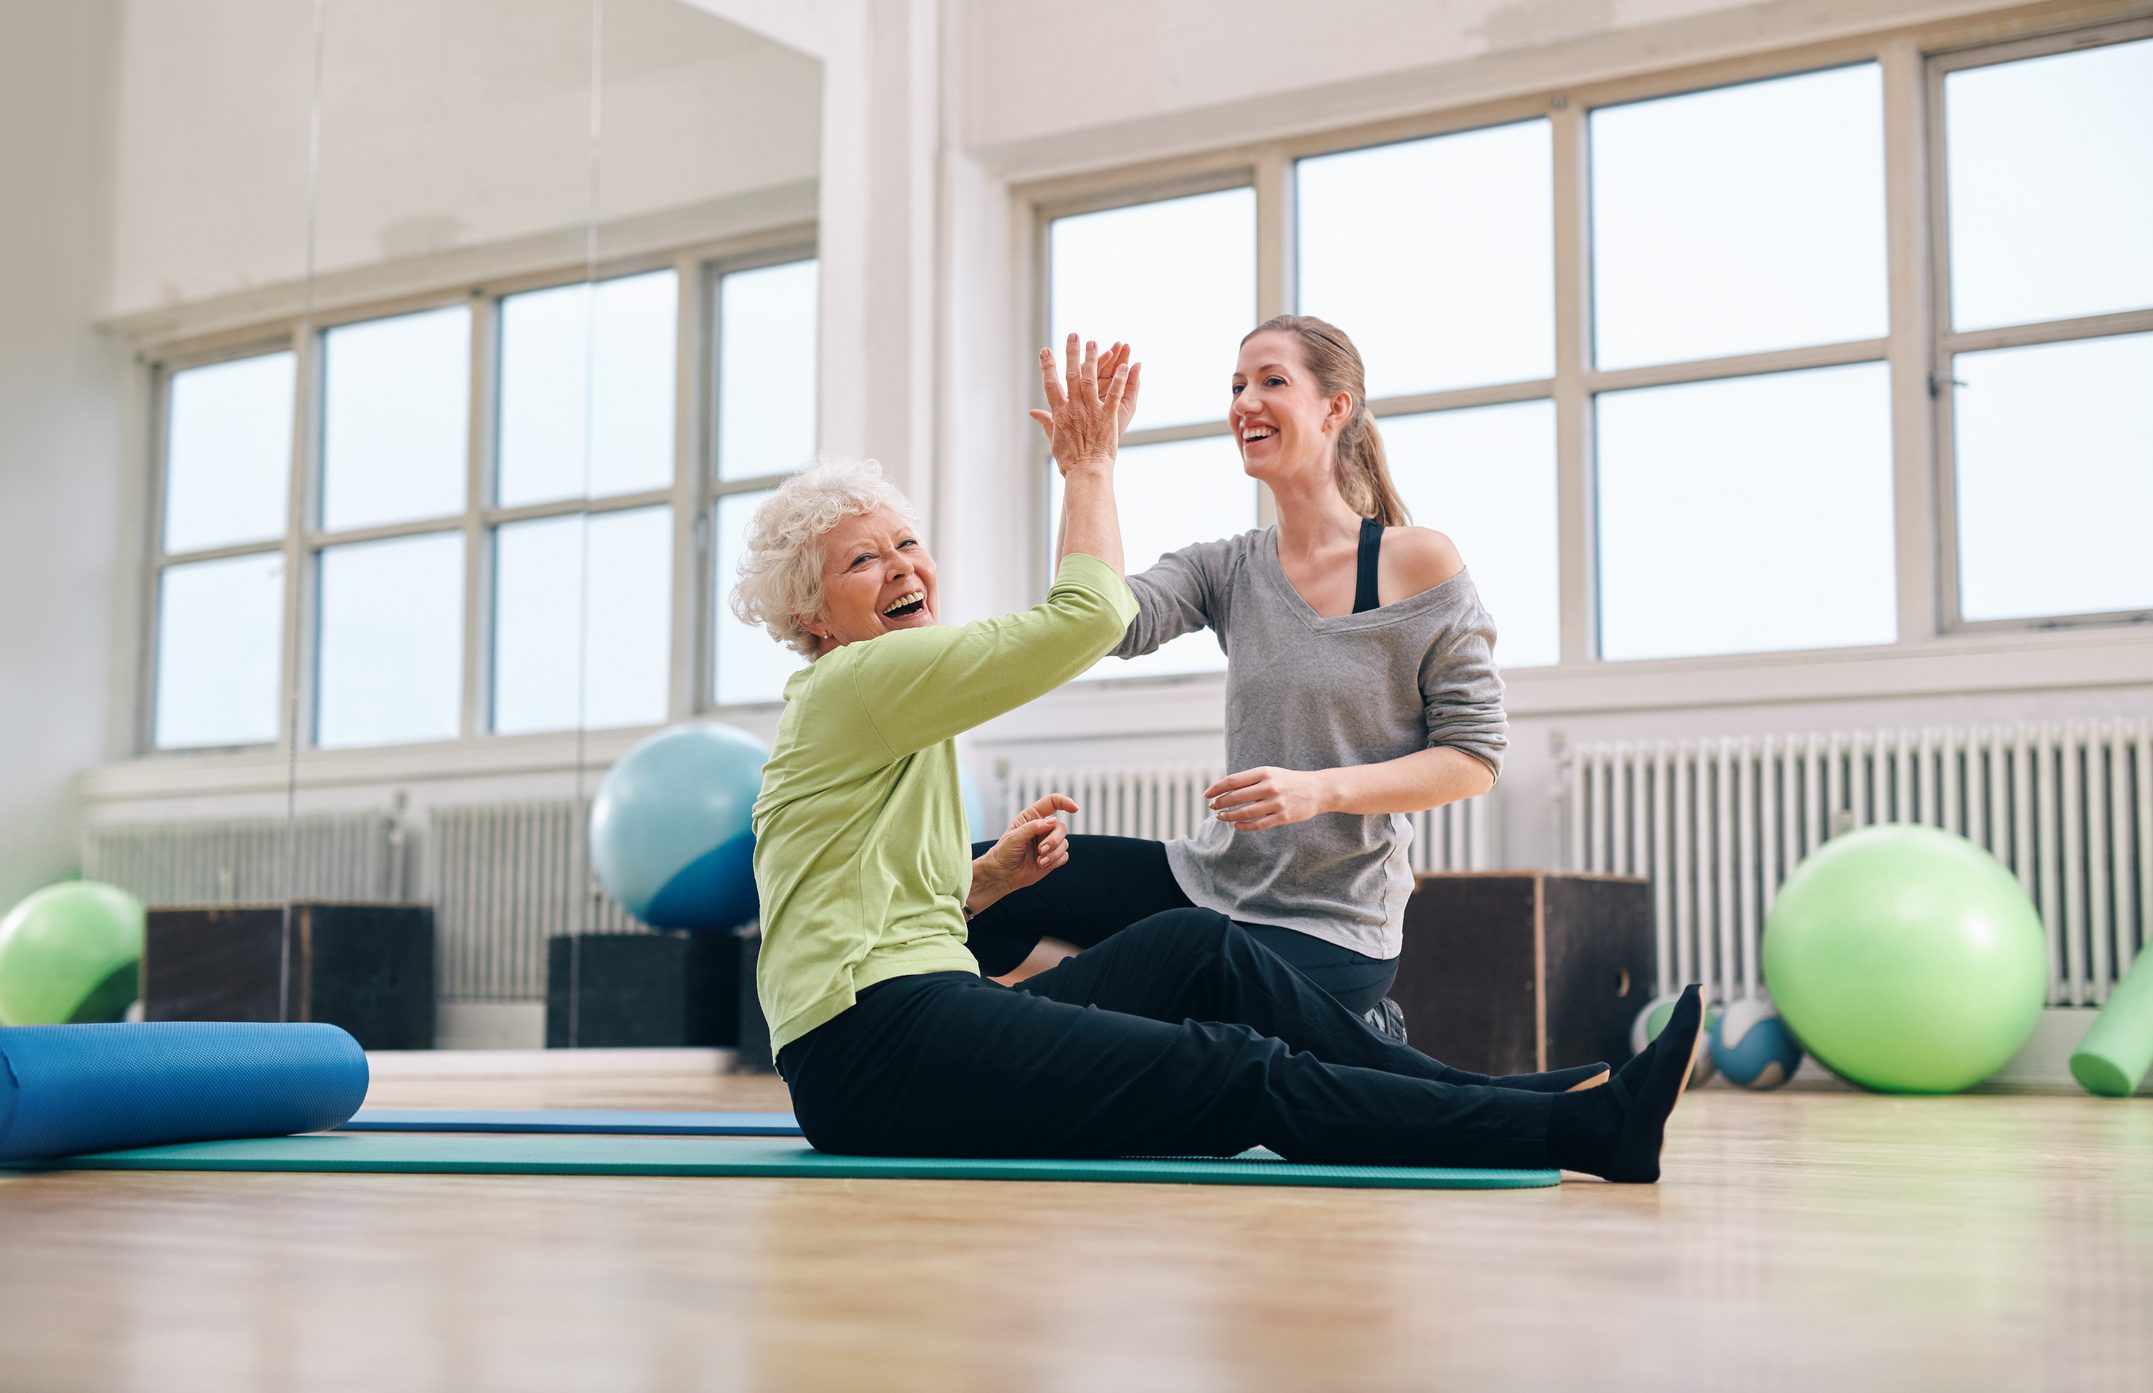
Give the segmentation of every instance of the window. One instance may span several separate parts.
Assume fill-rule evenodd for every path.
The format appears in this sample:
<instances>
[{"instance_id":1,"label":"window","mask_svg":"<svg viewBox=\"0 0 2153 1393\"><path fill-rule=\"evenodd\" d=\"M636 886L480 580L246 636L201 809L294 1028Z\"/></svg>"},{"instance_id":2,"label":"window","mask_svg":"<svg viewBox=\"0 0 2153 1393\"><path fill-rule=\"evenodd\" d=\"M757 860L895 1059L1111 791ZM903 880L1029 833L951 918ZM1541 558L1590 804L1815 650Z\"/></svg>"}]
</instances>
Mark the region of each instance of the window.
<instances>
[{"instance_id":1,"label":"window","mask_svg":"<svg viewBox=\"0 0 2153 1393\"><path fill-rule=\"evenodd\" d=\"M679 276L669 268L595 282L578 282L507 296L501 301L500 378L493 541L491 730L502 733L657 724L667 715L672 634L672 485L676 467Z\"/></svg>"},{"instance_id":2,"label":"window","mask_svg":"<svg viewBox=\"0 0 2153 1393\"><path fill-rule=\"evenodd\" d=\"M276 740L286 594L285 553L292 457L295 356L286 350L172 370L166 379L161 522L153 563L155 669L148 736L157 749L263 745Z\"/></svg>"},{"instance_id":3,"label":"window","mask_svg":"<svg viewBox=\"0 0 2153 1393\"><path fill-rule=\"evenodd\" d=\"M325 531L338 532L460 514L466 499L470 395L471 314L467 306L456 306L335 327L322 334L324 383L320 525Z\"/></svg>"},{"instance_id":4,"label":"window","mask_svg":"<svg viewBox=\"0 0 2153 1393\"><path fill-rule=\"evenodd\" d=\"M1552 150L1549 122L1533 121L1302 160L1296 166L1299 311L1324 318L1346 330L1363 356L1370 400L1550 377L1554 369Z\"/></svg>"},{"instance_id":5,"label":"window","mask_svg":"<svg viewBox=\"0 0 2153 1393\"><path fill-rule=\"evenodd\" d=\"M1115 483L1128 570L1139 573L1166 551L1250 530L1258 524L1258 489L1244 474L1226 420L1237 343L1256 324L1255 191L1239 187L1057 217L1049 226L1048 344L1059 354L1069 332L1127 340L1145 367L1140 399L1119 453ZM1225 661L1213 635L1190 634L1139 660L1100 662L1086 676L1112 678L1221 670ZM1051 564L1059 528L1062 491L1059 475L1049 466L1047 556Z\"/></svg>"},{"instance_id":6,"label":"window","mask_svg":"<svg viewBox=\"0 0 2153 1393\"><path fill-rule=\"evenodd\" d=\"M1946 208L1938 263L1945 286L1938 373L1939 433L1949 451L1951 587L1958 621L1976 623L2112 617L2153 612L2153 562L2140 523L2153 512L2153 256L2153 37L2081 47L2069 36L2001 51L1958 56L1938 64Z\"/></svg>"},{"instance_id":7,"label":"window","mask_svg":"<svg viewBox=\"0 0 2153 1393\"><path fill-rule=\"evenodd\" d=\"M1549 397L1555 357L1552 125L1539 119L1299 160L1295 173L1299 309L1338 324L1359 347L1394 483L1417 524L1445 531L1459 547L1498 629L1498 661L1506 668L1551 664L1560 657L1554 415ZM1517 401L1515 384L1529 384L1534 400Z\"/></svg>"},{"instance_id":8,"label":"window","mask_svg":"<svg viewBox=\"0 0 2153 1393\"><path fill-rule=\"evenodd\" d=\"M331 749L660 722L678 714L711 594L687 527L714 491L720 569L735 559L744 508L813 452L815 400L815 261L762 259L718 275L693 256L600 280L482 289L440 305L324 326L307 345L302 324L287 331L292 348L174 364L161 377L162 438L149 622L154 655L143 735L154 750L295 743ZM777 699L789 658L726 617L714 696L727 702ZM708 389L733 410L677 400L688 363L713 363ZM702 317L680 309L711 292L716 351L703 341ZM711 438L717 465L706 478L681 440ZM303 710L288 699L294 664L309 668ZM295 463L295 420L318 422ZM316 381L299 370L312 348Z\"/></svg>"},{"instance_id":9,"label":"window","mask_svg":"<svg viewBox=\"0 0 2153 1393\"><path fill-rule=\"evenodd\" d=\"M1610 661L1889 643L1896 636L1888 379L1884 365L1872 363L1606 393L1597 400L1599 527L1600 655Z\"/></svg>"},{"instance_id":10,"label":"window","mask_svg":"<svg viewBox=\"0 0 2153 1393\"><path fill-rule=\"evenodd\" d=\"M797 655L734 618L728 603L754 510L787 475L815 459L817 447L817 321L819 310L818 263L811 258L727 272L716 282L717 376L715 456L710 465L715 496L710 517L715 541L711 599L712 696L719 706L782 701L784 684L801 665Z\"/></svg>"},{"instance_id":11,"label":"window","mask_svg":"<svg viewBox=\"0 0 2153 1393\"><path fill-rule=\"evenodd\" d=\"M677 275L667 269L588 284L580 282L506 297L502 304L497 505L504 507L669 488L674 472Z\"/></svg>"},{"instance_id":12,"label":"window","mask_svg":"<svg viewBox=\"0 0 2153 1393\"><path fill-rule=\"evenodd\" d=\"M1450 535L1466 561L1475 588L1496 623L1496 660L1503 670L1555 664L1560 657L1559 569L1554 403L1543 399L1398 417L1380 421L1393 481L1415 522Z\"/></svg>"},{"instance_id":13,"label":"window","mask_svg":"<svg viewBox=\"0 0 2153 1393\"><path fill-rule=\"evenodd\" d=\"M1714 358L1880 337L1887 331L1881 75L1875 64L1864 65L1602 108L1590 115L1592 276L1595 365L1603 370Z\"/></svg>"},{"instance_id":14,"label":"window","mask_svg":"<svg viewBox=\"0 0 2153 1393\"><path fill-rule=\"evenodd\" d=\"M666 718L671 637L672 513L666 506L569 515L503 525L496 534L494 598L495 648L492 729L502 733L659 724Z\"/></svg>"}]
</instances>

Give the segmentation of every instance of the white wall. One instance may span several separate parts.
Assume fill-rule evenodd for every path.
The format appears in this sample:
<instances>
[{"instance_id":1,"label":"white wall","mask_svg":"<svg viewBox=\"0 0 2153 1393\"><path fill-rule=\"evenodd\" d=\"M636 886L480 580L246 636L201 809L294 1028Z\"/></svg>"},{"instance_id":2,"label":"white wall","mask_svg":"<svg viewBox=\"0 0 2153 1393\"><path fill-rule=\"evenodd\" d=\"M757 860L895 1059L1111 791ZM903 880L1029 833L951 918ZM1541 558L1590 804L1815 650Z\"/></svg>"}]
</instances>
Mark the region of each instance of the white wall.
<instances>
[{"instance_id":1,"label":"white wall","mask_svg":"<svg viewBox=\"0 0 2153 1393\"><path fill-rule=\"evenodd\" d=\"M0 187L6 190L8 215L0 220L0 262L8 281L0 323L0 914L25 893L74 867L75 776L107 754L122 489L121 419L131 374L120 351L90 327L104 266L111 175L110 148L118 5L112 0L80 0L64 5L11 6L0 54Z\"/></svg>"},{"instance_id":2,"label":"white wall","mask_svg":"<svg viewBox=\"0 0 2153 1393\"><path fill-rule=\"evenodd\" d=\"M317 274L328 274L581 227L589 205L591 7L587 0L373 0L328 6L323 53ZM101 312L121 317L290 282L304 275L314 6L281 0L127 0L122 13L113 261ZM604 12L600 218L610 222L812 183L820 149L820 64L675 0L610 0Z\"/></svg>"}]
</instances>

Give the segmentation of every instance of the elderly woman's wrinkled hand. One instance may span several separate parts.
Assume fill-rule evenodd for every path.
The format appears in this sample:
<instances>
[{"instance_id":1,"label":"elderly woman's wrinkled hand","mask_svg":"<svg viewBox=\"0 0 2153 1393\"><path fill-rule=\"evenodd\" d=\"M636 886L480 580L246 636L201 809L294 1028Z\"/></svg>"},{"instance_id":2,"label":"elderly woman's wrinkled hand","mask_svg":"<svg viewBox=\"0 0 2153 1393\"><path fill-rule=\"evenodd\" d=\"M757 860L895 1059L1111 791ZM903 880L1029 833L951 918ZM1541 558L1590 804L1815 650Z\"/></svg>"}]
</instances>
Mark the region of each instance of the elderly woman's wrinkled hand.
<instances>
[{"instance_id":1,"label":"elderly woman's wrinkled hand","mask_svg":"<svg viewBox=\"0 0 2153 1393\"><path fill-rule=\"evenodd\" d=\"M1019 812L994 846L974 862L974 899L986 903L1034 884L1068 861L1069 855L1067 827L1054 816L1058 812L1076 812L1079 806L1065 794L1049 794Z\"/></svg>"},{"instance_id":2,"label":"elderly woman's wrinkled hand","mask_svg":"<svg viewBox=\"0 0 2153 1393\"><path fill-rule=\"evenodd\" d=\"M1112 463L1120 434L1134 410L1141 365L1130 362L1128 346L1116 343L1102 359L1094 341L1081 341L1072 333L1066 343L1064 372L1058 375L1051 349L1041 349L1040 364L1048 410L1031 410L1030 417L1041 424L1058 467L1065 476L1077 468L1105 467Z\"/></svg>"}]
</instances>

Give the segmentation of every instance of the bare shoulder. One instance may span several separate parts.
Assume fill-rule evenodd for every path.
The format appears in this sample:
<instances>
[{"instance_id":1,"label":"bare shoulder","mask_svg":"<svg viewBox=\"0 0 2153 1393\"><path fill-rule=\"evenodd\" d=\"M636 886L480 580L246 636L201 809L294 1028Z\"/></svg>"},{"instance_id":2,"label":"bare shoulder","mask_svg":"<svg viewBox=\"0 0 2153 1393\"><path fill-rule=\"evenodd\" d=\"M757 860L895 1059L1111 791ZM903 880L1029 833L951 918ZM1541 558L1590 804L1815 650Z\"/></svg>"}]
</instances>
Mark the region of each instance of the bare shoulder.
<instances>
[{"instance_id":1,"label":"bare shoulder","mask_svg":"<svg viewBox=\"0 0 2153 1393\"><path fill-rule=\"evenodd\" d=\"M1451 538L1437 530L1410 526L1387 529L1382 558L1386 592L1402 597L1418 594L1447 582L1464 570L1465 562Z\"/></svg>"}]
</instances>

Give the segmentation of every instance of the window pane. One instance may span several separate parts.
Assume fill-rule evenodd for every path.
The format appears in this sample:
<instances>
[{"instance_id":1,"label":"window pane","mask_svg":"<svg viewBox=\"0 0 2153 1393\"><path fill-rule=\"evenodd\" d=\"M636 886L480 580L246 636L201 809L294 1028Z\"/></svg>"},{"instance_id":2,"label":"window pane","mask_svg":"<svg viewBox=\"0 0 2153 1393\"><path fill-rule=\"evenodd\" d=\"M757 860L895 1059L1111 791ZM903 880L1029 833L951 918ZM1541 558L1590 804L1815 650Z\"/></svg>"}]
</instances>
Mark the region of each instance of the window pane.
<instances>
[{"instance_id":1,"label":"window pane","mask_svg":"<svg viewBox=\"0 0 2153 1393\"><path fill-rule=\"evenodd\" d=\"M175 554L280 537L286 531L294 405L295 359L291 352L280 352L176 372L169 383L163 550Z\"/></svg>"},{"instance_id":2,"label":"window pane","mask_svg":"<svg viewBox=\"0 0 2153 1393\"><path fill-rule=\"evenodd\" d=\"M818 261L806 260L733 273L720 277L719 298L717 469L721 481L792 472L816 456L818 435Z\"/></svg>"},{"instance_id":3,"label":"window pane","mask_svg":"<svg viewBox=\"0 0 2153 1393\"><path fill-rule=\"evenodd\" d=\"M617 513L550 518L500 527L496 541L493 730L504 733L658 724L667 713L671 612L671 509L656 507ZM585 569L585 526L588 530L588 573ZM577 671L583 676L580 707Z\"/></svg>"},{"instance_id":4,"label":"window pane","mask_svg":"<svg viewBox=\"0 0 2153 1393\"><path fill-rule=\"evenodd\" d=\"M756 507L773 495L774 490L728 495L719 498L716 511L717 545L714 664L714 694L719 705L780 702L785 684L804 664L797 652L777 642L763 629L742 624L730 610L730 597L745 548L745 537Z\"/></svg>"},{"instance_id":5,"label":"window pane","mask_svg":"<svg viewBox=\"0 0 2153 1393\"><path fill-rule=\"evenodd\" d=\"M1962 383L1953 392L1962 617L1971 621L2153 609L2153 550L2146 537L2153 501L2153 333L1958 355L1951 372Z\"/></svg>"},{"instance_id":6,"label":"window pane","mask_svg":"<svg viewBox=\"0 0 2153 1393\"><path fill-rule=\"evenodd\" d=\"M1605 369L1748 353L1883 336L1887 327L1881 80L1872 64L1594 110L1590 118L1594 305L1597 366Z\"/></svg>"},{"instance_id":7,"label":"window pane","mask_svg":"<svg viewBox=\"0 0 2153 1393\"><path fill-rule=\"evenodd\" d=\"M589 285L578 283L503 298L497 498L506 507L571 497L602 496L668 487L674 474L677 278L670 269L600 282L594 299ZM586 435L586 399L596 406ZM586 341L595 342L595 364L586 352Z\"/></svg>"},{"instance_id":8,"label":"window pane","mask_svg":"<svg viewBox=\"0 0 2153 1393\"><path fill-rule=\"evenodd\" d=\"M1256 326L1254 190L1241 188L1056 219L1050 229L1050 346L1060 355L1067 334L1074 331L1105 344L1117 339L1131 343L1145 370L1134 429L1225 419L1238 340Z\"/></svg>"},{"instance_id":9,"label":"window pane","mask_svg":"<svg viewBox=\"0 0 2153 1393\"><path fill-rule=\"evenodd\" d=\"M285 567L281 552L169 567L160 579L153 746L160 749L271 743L277 738Z\"/></svg>"},{"instance_id":10,"label":"window pane","mask_svg":"<svg viewBox=\"0 0 2153 1393\"><path fill-rule=\"evenodd\" d=\"M1300 161L1297 168L1299 308L1337 324L1353 338L1367 366L1367 392L1374 398L1546 377L1553 373L1553 301L1552 149L1549 122L1535 121Z\"/></svg>"},{"instance_id":11,"label":"window pane","mask_svg":"<svg viewBox=\"0 0 2153 1393\"><path fill-rule=\"evenodd\" d=\"M1165 553L1199 542L1241 534L1257 526L1256 483L1245 475L1232 440L1220 437L1121 448L1116 468L1116 494L1127 570L1131 575L1148 569ZM1176 639L1154 653L1133 660L1108 659L1091 668L1085 678L1122 678L1223 670L1227 663L1214 634L1205 629ZM1052 484L1048 557L1052 557L1062 512L1062 482L1057 472Z\"/></svg>"},{"instance_id":12,"label":"window pane","mask_svg":"<svg viewBox=\"0 0 2153 1393\"><path fill-rule=\"evenodd\" d=\"M1944 80L1953 324L1961 330L2153 307L2153 40L2141 41L1950 73Z\"/></svg>"},{"instance_id":13,"label":"window pane","mask_svg":"<svg viewBox=\"0 0 2153 1393\"><path fill-rule=\"evenodd\" d=\"M463 624L463 540L457 532L326 548L320 557L318 745L329 747L450 739L459 734Z\"/></svg>"},{"instance_id":14,"label":"window pane","mask_svg":"<svg viewBox=\"0 0 2153 1393\"><path fill-rule=\"evenodd\" d=\"M407 521L458 512L465 506L470 354L469 308L462 305L334 328L325 333L322 527L333 531Z\"/></svg>"},{"instance_id":15,"label":"window pane","mask_svg":"<svg viewBox=\"0 0 2153 1393\"><path fill-rule=\"evenodd\" d=\"M1449 534L1466 560L1473 583L1497 625L1496 660L1503 669L1552 664L1560 659L1558 525L1556 502L1555 415L1552 401L1534 401L1385 419L1380 424L1392 477L1416 524Z\"/></svg>"},{"instance_id":16,"label":"window pane","mask_svg":"<svg viewBox=\"0 0 2153 1393\"><path fill-rule=\"evenodd\" d=\"M1597 398L1600 656L1620 660L1890 643L1896 633L1888 374L1883 364L1859 365L1604 394Z\"/></svg>"}]
</instances>

